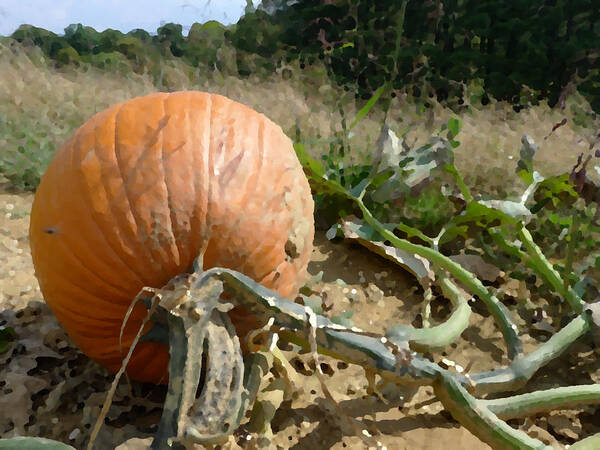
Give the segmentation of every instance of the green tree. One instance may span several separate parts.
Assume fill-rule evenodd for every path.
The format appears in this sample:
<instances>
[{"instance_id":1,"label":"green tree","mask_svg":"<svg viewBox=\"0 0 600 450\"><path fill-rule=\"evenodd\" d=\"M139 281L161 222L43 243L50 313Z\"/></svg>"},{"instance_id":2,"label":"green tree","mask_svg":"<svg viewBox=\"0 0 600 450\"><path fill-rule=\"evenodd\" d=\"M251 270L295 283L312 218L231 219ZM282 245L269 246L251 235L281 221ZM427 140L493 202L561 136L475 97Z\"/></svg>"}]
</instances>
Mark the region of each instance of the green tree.
<instances>
[{"instance_id":1,"label":"green tree","mask_svg":"<svg viewBox=\"0 0 600 450\"><path fill-rule=\"evenodd\" d=\"M65 28L64 38L70 46L76 50L79 55L85 55L93 53L99 42L100 38L100 34L93 27L85 26L79 23L77 24L72 24Z\"/></svg>"},{"instance_id":2,"label":"green tree","mask_svg":"<svg viewBox=\"0 0 600 450\"><path fill-rule=\"evenodd\" d=\"M184 55L186 48L186 43L182 33L182 25L172 23L168 23L158 28L157 31L156 42L160 44L160 45L164 52L167 48L173 56L180 57Z\"/></svg>"},{"instance_id":3,"label":"green tree","mask_svg":"<svg viewBox=\"0 0 600 450\"><path fill-rule=\"evenodd\" d=\"M124 36L124 34L118 30L110 29L110 28L101 32L100 35L95 53L109 53L118 50L118 43Z\"/></svg>"},{"instance_id":4,"label":"green tree","mask_svg":"<svg viewBox=\"0 0 600 450\"><path fill-rule=\"evenodd\" d=\"M13 38L18 41L26 44L35 45L41 48L44 53L51 58L56 58L57 54L64 48L69 46L68 42L61 36L59 36L52 32L44 29L25 24L19 27L11 36Z\"/></svg>"},{"instance_id":5,"label":"green tree","mask_svg":"<svg viewBox=\"0 0 600 450\"><path fill-rule=\"evenodd\" d=\"M225 41L225 26L216 21L209 21L203 24L197 23L193 24L188 34L187 39L188 46L186 52L186 58L193 66L204 65L208 67L216 67L220 69L218 56L219 50L223 45Z\"/></svg>"}]
</instances>

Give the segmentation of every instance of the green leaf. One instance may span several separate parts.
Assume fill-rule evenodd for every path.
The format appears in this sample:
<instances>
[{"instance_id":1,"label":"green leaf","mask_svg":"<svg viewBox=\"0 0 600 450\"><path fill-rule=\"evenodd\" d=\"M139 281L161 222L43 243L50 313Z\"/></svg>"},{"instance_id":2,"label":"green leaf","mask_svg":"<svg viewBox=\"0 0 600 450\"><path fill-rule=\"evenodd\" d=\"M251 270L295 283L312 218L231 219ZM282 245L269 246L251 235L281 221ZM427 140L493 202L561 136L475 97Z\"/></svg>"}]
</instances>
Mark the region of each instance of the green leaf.
<instances>
[{"instance_id":1,"label":"green leaf","mask_svg":"<svg viewBox=\"0 0 600 450\"><path fill-rule=\"evenodd\" d=\"M295 143L294 148L299 160L304 168L308 170L308 178L312 188L320 194L339 194L345 197L349 195L346 189L340 183L335 180L329 179L327 175L329 173L336 175L337 171L328 170L318 161L309 156L303 143Z\"/></svg>"},{"instance_id":2,"label":"green leaf","mask_svg":"<svg viewBox=\"0 0 600 450\"><path fill-rule=\"evenodd\" d=\"M459 132L461 127L461 123L460 119L453 117L448 121L448 129L452 135L452 139L457 136Z\"/></svg>"},{"instance_id":3,"label":"green leaf","mask_svg":"<svg viewBox=\"0 0 600 450\"><path fill-rule=\"evenodd\" d=\"M469 227L466 225L458 225L453 223L449 223L444 229L444 233L443 234L439 241L439 244L443 244L447 242L451 241L458 236L460 236L466 239L468 237Z\"/></svg>"},{"instance_id":4,"label":"green leaf","mask_svg":"<svg viewBox=\"0 0 600 450\"><path fill-rule=\"evenodd\" d=\"M363 191L367 186L370 182L370 178L364 178L360 183L352 188L349 192L353 197L357 198L361 195Z\"/></svg>"},{"instance_id":5,"label":"green leaf","mask_svg":"<svg viewBox=\"0 0 600 450\"><path fill-rule=\"evenodd\" d=\"M444 170L451 175L454 179L465 201L468 202L472 201L473 198L470 192L458 170L454 164L447 164L444 166Z\"/></svg>"},{"instance_id":6,"label":"green leaf","mask_svg":"<svg viewBox=\"0 0 600 450\"><path fill-rule=\"evenodd\" d=\"M403 181L411 188L415 187L431 177L433 171L439 168L443 168L448 165L454 163L454 153L448 141L434 136L430 140L427 144L416 149L410 149L404 156L402 164L408 175Z\"/></svg>"},{"instance_id":7,"label":"green leaf","mask_svg":"<svg viewBox=\"0 0 600 450\"><path fill-rule=\"evenodd\" d=\"M373 174L378 174L390 170L395 173L400 166L400 163L403 158L403 149L400 143L400 140L386 123L382 128L381 133L376 144L376 151L372 160Z\"/></svg>"},{"instance_id":8,"label":"green leaf","mask_svg":"<svg viewBox=\"0 0 600 450\"><path fill-rule=\"evenodd\" d=\"M489 204L479 201L481 202L472 202L468 204L464 211L460 215L453 217L449 224L456 225L460 225L468 223L473 223L478 226L487 228L488 227L500 224L512 224L517 221L511 216Z\"/></svg>"},{"instance_id":9,"label":"green leaf","mask_svg":"<svg viewBox=\"0 0 600 450\"><path fill-rule=\"evenodd\" d=\"M337 237L343 236L343 233L341 227L339 223L336 223L330 227L327 231L326 233L326 237L328 240L332 240Z\"/></svg>"},{"instance_id":10,"label":"green leaf","mask_svg":"<svg viewBox=\"0 0 600 450\"><path fill-rule=\"evenodd\" d=\"M351 217L341 222L341 230L345 238L358 243L368 249L372 252L384 258L392 261L410 272L420 280L429 275L429 264L421 258L417 257L413 254L392 246L384 244L384 239L376 230L366 223L355 217ZM392 231L396 227L392 224L382 224L385 229ZM417 229L413 231L420 233ZM428 237L424 236L425 240Z\"/></svg>"},{"instance_id":11,"label":"green leaf","mask_svg":"<svg viewBox=\"0 0 600 450\"><path fill-rule=\"evenodd\" d=\"M384 83L381 87L377 89L373 95L368 101L364 107L360 109L356 116L356 117L350 126L348 131L352 130L358 123L363 118L366 116L373 107L383 93L387 87L387 83Z\"/></svg>"},{"instance_id":12,"label":"green leaf","mask_svg":"<svg viewBox=\"0 0 600 450\"><path fill-rule=\"evenodd\" d=\"M533 159L538 148L533 139L527 135L523 135L521 139L522 145L520 152L520 159L517 164L516 174L529 185L534 182L533 171Z\"/></svg>"},{"instance_id":13,"label":"green leaf","mask_svg":"<svg viewBox=\"0 0 600 450\"><path fill-rule=\"evenodd\" d=\"M318 161L309 156L305 148L304 144L300 143L294 143L294 148L296 152L298 158L303 167L308 168L315 176L323 177L325 173L325 169L323 165Z\"/></svg>"},{"instance_id":14,"label":"green leaf","mask_svg":"<svg viewBox=\"0 0 600 450\"><path fill-rule=\"evenodd\" d=\"M388 160L393 155L396 159L401 158L400 162L394 174L377 188L372 195L373 200L377 202L382 203L405 196L415 189L422 187L431 181L434 171L445 168L449 165L453 165L454 155L451 145L447 140L434 136L429 143L416 149L411 148L401 154L391 151L388 155Z\"/></svg>"},{"instance_id":15,"label":"green leaf","mask_svg":"<svg viewBox=\"0 0 600 450\"><path fill-rule=\"evenodd\" d=\"M479 203L490 208L500 211L508 216L512 218L519 219L529 219L532 215L531 211L522 203L513 201L505 200L490 200L486 201L479 201Z\"/></svg>"},{"instance_id":16,"label":"green leaf","mask_svg":"<svg viewBox=\"0 0 600 450\"><path fill-rule=\"evenodd\" d=\"M14 341L16 334L13 328L9 327L1 326L0 329L0 354L5 352L10 348L12 340Z\"/></svg>"}]
</instances>

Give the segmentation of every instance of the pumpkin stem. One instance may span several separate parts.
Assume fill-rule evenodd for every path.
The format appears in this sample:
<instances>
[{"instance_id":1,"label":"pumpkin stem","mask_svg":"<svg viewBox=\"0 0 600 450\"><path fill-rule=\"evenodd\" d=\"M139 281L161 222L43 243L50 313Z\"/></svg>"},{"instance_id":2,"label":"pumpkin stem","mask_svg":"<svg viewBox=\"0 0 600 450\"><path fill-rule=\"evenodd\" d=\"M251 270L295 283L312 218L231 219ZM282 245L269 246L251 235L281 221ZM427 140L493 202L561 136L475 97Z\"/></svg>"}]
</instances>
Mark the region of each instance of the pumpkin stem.
<instances>
[{"instance_id":1,"label":"pumpkin stem","mask_svg":"<svg viewBox=\"0 0 600 450\"><path fill-rule=\"evenodd\" d=\"M220 296L223 291L222 281L209 277L191 288L188 300L167 311L163 308L157 316L159 321L166 316L169 333L170 360L169 365L169 388L157 434L151 446L152 449L183 449L189 443L209 445L223 443L239 425L256 391L252 386L257 386L263 374L254 360L244 379L244 365L238 337L226 311L230 305L220 302Z\"/></svg>"}]
</instances>

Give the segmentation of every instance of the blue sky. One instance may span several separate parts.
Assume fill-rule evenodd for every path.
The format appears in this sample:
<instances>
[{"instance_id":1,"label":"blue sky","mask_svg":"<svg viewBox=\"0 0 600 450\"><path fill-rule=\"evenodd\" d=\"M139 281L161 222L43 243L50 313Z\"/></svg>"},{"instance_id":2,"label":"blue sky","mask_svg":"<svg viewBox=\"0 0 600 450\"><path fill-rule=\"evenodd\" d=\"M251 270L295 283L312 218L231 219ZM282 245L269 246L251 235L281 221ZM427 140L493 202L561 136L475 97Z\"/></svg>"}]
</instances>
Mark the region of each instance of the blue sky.
<instances>
[{"instance_id":1,"label":"blue sky","mask_svg":"<svg viewBox=\"0 0 600 450\"><path fill-rule=\"evenodd\" d=\"M17 29L19 25L26 23L62 34L65 27L72 23L81 23L101 31L107 28L117 29L126 32L136 28L142 28L154 33L161 23L175 22L184 25L184 34L187 34L187 27L196 22L205 22L209 20L216 20L225 24L235 23L243 13L247 0L0 0L0 35L9 35ZM255 6L260 2L255 0Z\"/></svg>"}]
</instances>

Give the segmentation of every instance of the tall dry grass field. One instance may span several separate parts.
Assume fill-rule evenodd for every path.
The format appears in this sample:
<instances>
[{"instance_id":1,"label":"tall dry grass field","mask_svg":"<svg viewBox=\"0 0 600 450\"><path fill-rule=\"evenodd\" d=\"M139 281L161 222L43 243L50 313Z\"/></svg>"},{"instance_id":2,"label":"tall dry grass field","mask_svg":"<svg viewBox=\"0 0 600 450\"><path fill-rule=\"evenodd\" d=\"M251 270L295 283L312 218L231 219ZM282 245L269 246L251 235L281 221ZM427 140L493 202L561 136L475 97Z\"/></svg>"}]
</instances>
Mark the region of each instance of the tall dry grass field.
<instances>
[{"instance_id":1,"label":"tall dry grass field","mask_svg":"<svg viewBox=\"0 0 600 450\"><path fill-rule=\"evenodd\" d=\"M37 48L26 48L7 38L0 41L0 162L2 171L9 180L8 187L20 189L35 189L36 177L42 173L52 154L76 129L94 114L117 102L156 91L152 76L148 74L136 74L128 69L111 72L90 67L52 67ZM590 144L600 129L600 120L591 113L588 105L575 95L568 98L565 109L551 109L544 103L516 113L509 104L493 102L486 106L463 108L463 112L457 113L436 103L426 113L420 113L414 102L400 96L392 100L387 122L397 134L406 129L408 142L423 143L452 116L458 116L464 125L458 139L462 144L456 149L456 164L474 189L485 191L507 188L513 184L521 190L514 172L523 133L530 135L540 147L536 160L538 170L545 174L561 173L573 166L579 153L590 153ZM190 67L176 61L169 61L164 64L162 78L168 80L169 90L202 90L221 94L248 105L265 114L279 124L293 139L298 129L304 141L327 140L342 130L342 119L350 124L358 108L350 93L330 84L324 72L295 70L291 79L284 80L278 74L266 79L241 79L219 73L194 73ZM385 115L375 107L354 129L348 141L351 150L344 158L361 163L367 160L379 133ZM307 146L313 157L330 149L327 144ZM552 127L565 118L568 122L551 134Z\"/></svg>"}]
</instances>

